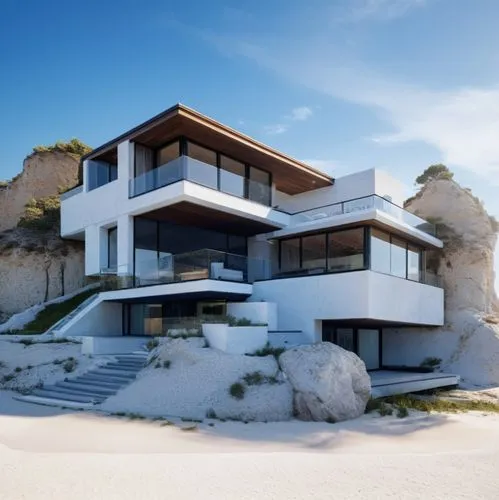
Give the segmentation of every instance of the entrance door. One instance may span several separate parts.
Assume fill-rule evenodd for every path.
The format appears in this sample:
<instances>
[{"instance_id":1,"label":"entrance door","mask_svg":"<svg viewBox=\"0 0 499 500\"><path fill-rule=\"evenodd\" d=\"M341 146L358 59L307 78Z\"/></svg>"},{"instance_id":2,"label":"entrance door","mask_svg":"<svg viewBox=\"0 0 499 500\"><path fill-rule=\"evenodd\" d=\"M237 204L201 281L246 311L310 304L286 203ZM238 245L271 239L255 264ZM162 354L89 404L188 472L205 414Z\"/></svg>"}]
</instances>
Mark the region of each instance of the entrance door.
<instances>
[{"instance_id":1,"label":"entrance door","mask_svg":"<svg viewBox=\"0 0 499 500\"><path fill-rule=\"evenodd\" d=\"M380 346L379 329L358 329L358 355L363 360L366 365L367 370L375 370L380 368L380 363L379 354Z\"/></svg>"},{"instance_id":2,"label":"entrance door","mask_svg":"<svg viewBox=\"0 0 499 500\"><path fill-rule=\"evenodd\" d=\"M381 339L381 328L363 328L355 326L344 326L332 321L323 321L322 326L322 341L327 342L331 342L343 348L356 354L363 360L366 365L367 370L376 370L381 368L381 351L380 347Z\"/></svg>"}]
</instances>

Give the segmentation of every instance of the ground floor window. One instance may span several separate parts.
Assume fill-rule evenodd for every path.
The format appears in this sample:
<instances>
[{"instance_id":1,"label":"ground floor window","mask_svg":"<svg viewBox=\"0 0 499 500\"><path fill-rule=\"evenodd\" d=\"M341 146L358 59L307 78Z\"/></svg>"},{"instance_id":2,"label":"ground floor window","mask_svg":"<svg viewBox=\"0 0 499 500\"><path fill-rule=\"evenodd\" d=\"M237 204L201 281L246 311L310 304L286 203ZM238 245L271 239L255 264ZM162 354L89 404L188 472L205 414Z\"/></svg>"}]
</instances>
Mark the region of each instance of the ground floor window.
<instances>
[{"instance_id":1,"label":"ground floor window","mask_svg":"<svg viewBox=\"0 0 499 500\"><path fill-rule=\"evenodd\" d=\"M376 370L382 368L382 354L381 350L382 342L382 330L378 327L363 327L346 325L342 325L335 322L323 321L322 330L322 340L333 343L347 350L355 353L363 360L366 365L367 370Z\"/></svg>"},{"instance_id":2,"label":"ground floor window","mask_svg":"<svg viewBox=\"0 0 499 500\"><path fill-rule=\"evenodd\" d=\"M194 329L199 328L203 320L210 318L224 317L227 313L226 300L191 300L187 299L160 303L131 303L123 304L123 334L134 336L167 336L171 330Z\"/></svg>"}]
</instances>

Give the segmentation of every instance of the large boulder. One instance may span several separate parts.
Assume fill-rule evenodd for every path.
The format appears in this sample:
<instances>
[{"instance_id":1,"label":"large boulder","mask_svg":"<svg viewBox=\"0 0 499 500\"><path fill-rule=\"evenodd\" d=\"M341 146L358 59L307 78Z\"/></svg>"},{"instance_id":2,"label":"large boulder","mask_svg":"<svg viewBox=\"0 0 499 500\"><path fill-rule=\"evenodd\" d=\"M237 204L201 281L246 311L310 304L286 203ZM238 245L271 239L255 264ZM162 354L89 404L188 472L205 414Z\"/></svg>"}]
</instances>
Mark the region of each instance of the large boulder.
<instances>
[{"instance_id":1,"label":"large boulder","mask_svg":"<svg viewBox=\"0 0 499 500\"><path fill-rule=\"evenodd\" d=\"M280 365L292 386L294 390L294 407L296 416L303 420L326 421L336 422L358 417L364 413L367 402L370 398L371 386L370 379L364 363L357 355L329 342L297 347L284 352L279 358Z\"/></svg>"}]
</instances>

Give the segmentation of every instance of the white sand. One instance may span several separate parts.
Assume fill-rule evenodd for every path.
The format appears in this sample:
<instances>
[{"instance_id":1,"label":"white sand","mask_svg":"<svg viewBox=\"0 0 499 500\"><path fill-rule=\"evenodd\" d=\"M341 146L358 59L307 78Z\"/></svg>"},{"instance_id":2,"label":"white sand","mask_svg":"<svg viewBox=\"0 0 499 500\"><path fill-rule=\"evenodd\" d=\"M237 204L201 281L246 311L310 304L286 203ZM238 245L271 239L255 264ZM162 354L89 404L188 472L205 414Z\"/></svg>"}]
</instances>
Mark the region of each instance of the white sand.
<instances>
[{"instance_id":1,"label":"white sand","mask_svg":"<svg viewBox=\"0 0 499 500\"><path fill-rule=\"evenodd\" d=\"M140 372L136 380L103 403L102 408L107 411L114 412L122 411L138 413L149 416L173 416L203 419L209 411L214 411L219 418L228 418L253 421L276 421L289 420L292 415L292 389L289 383L280 379L278 383L246 386L246 392L243 399L236 399L229 395L229 388L233 383L241 381L246 374L257 371L265 376L270 377L280 373L277 363L273 356L257 357L226 353L210 348L204 348L205 343L204 339L193 338L188 340L176 339L162 339L162 344L150 354L157 357L148 367ZM169 368L162 368L164 360L170 362ZM161 367L155 368L157 362Z\"/></svg>"},{"instance_id":2,"label":"white sand","mask_svg":"<svg viewBox=\"0 0 499 500\"><path fill-rule=\"evenodd\" d=\"M64 343L43 343L40 336L33 337L36 343L27 346L17 341L25 336L0 336L0 389L6 389L26 391L42 382L46 385L52 384L65 378L70 378L78 376L96 366L106 363L111 358L102 356L92 358L81 354L81 344L68 342ZM71 357L75 358L77 363L75 370L69 374L65 372L62 364L54 364L54 360L65 360ZM13 379L7 382L1 381L5 375L14 375ZM16 368L22 368L20 372L15 372Z\"/></svg>"},{"instance_id":3,"label":"white sand","mask_svg":"<svg viewBox=\"0 0 499 500\"><path fill-rule=\"evenodd\" d=\"M496 499L499 491L499 417L495 415L468 414L458 415L413 415L406 419L367 416L339 424L288 422L263 424L259 423L216 422L213 428L203 422L195 432L184 432L175 427L162 427L157 423L131 421L82 413L71 413L14 401L9 393L0 392L0 499L5 500L24 498L33 499L218 499L378 499Z\"/></svg>"}]
</instances>

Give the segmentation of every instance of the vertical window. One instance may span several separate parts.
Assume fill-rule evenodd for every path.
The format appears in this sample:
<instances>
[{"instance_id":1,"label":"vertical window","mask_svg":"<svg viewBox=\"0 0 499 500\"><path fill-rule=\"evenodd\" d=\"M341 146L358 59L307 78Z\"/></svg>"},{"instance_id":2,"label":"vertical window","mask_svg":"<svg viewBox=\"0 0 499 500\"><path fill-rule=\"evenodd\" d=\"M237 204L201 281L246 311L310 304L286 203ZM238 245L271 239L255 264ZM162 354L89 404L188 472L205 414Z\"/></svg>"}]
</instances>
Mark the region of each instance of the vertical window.
<instances>
[{"instance_id":1,"label":"vertical window","mask_svg":"<svg viewBox=\"0 0 499 500\"><path fill-rule=\"evenodd\" d=\"M293 239L281 240L280 245L280 271L284 273L291 272L295 271L300 269L300 238L295 238Z\"/></svg>"},{"instance_id":2,"label":"vertical window","mask_svg":"<svg viewBox=\"0 0 499 500\"><path fill-rule=\"evenodd\" d=\"M154 166L154 162L153 161L154 155L152 150L138 143L135 143L135 177L138 177L152 170Z\"/></svg>"},{"instance_id":3,"label":"vertical window","mask_svg":"<svg viewBox=\"0 0 499 500\"><path fill-rule=\"evenodd\" d=\"M391 273L390 256L391 251L390 246L390 235L372 227L371 234L371 269L375 271L387 274Z\"/></svg>"},{"instance_id":4,"label":"vertical window","mask_svg":"<svg viewBox=\"0 0 499 500\"><path fill-rule=\"evenodd\" d=\"M406 243L405 241L395 237L391 237L391 250L390 269L390 273L394 276L406 278L407 274L406 272L407 260L407 254Z\"/></svg>"},{"instance_id":5,"label":"vertical window","mask_svg":"<svg viewBox=\"0 0 499 500\"><path fill-rule=\"evenodd\" d=\"M325 272L326 266L326 234L319 234L317 235L306 236L302 238L302 268L310 270L310 272Z\"/></svg>"},{"instance_id":6,"label":"vertical window","mask_svg":"<svg viewBox=\"0 0 499 500\"><path fill-rule=\"evenodd\" d=\"M108 263L107 267L110 269L117 269L117 227L108 230Z\"/></svg>"},{"instance_id":7,"label":"vertical window","mask_svg":"<svg viewBox=\"0 0 499 500\"><path fill-rule=\"evenodd\" d=\"M330 233L328 235L329 240L328 245L328 270L333 272L364 269L364 228L357 228L352 229Z\"/></svg>"},{"instance_id":8,"label":"vertical window","mask_svg":"<svg viewBox=\"0 0 499 500\"><path fill-rule=\"evenodd\" d=\"M408 247L408 279L415 281L421 281L421 268L422 270L421 261L422 261L421 256L421 249L413 245L409 244Z\"/></svg>"},{"instance_id":9,"label":"vertical window","mask_svg":"<svg viewBox=\"0 0 499 500\"><path fill-rule=\"evenodd\" d=\"M248 191L248 199L265 205L270 206L271 202L271 181L269 173L252 166L249 168Z\"/></svg>"},{"instance_id":10,"label":"vertical window","mask_svg":"<svg viewBox=\"0 0 499 500\"><path fill-rule=\"evenodd\" d=\"M159 167L179 157L179 142L178 140L156 151L156 166Z\"/></svg>"},{"instance_id":11,"label":"vertical window","mask_svg":"<svg viewBox=\"0 0 499 500\"><path fill-rule=\"evenodd\" d=\"M189 161L187 169L187 179L191 181L208 187L214 189L218 189L218 177L217 158L216 152L198 145L191 142L187 142L187 154L191 161Z\"/></svg>"},{"instance_id":12,"label":"vertical window","mask_svg":"<svg viewBox=\"0 0 499 500\"><path fill-rule=\"evenodd\" d=\"M220 190L227 193L244 198L245 191L244 187L245 183L245 164L227 157L221 154L220 159Z\"/></svg>"}]
</instances>

